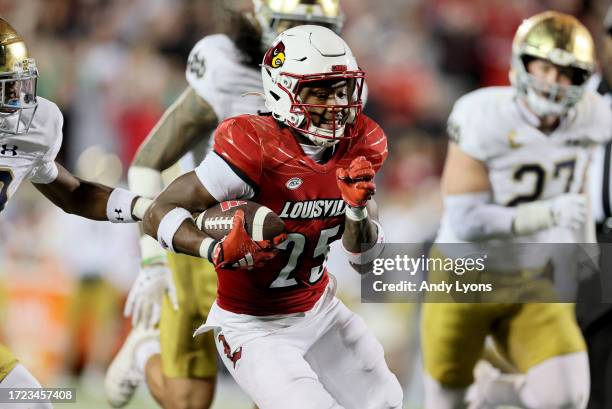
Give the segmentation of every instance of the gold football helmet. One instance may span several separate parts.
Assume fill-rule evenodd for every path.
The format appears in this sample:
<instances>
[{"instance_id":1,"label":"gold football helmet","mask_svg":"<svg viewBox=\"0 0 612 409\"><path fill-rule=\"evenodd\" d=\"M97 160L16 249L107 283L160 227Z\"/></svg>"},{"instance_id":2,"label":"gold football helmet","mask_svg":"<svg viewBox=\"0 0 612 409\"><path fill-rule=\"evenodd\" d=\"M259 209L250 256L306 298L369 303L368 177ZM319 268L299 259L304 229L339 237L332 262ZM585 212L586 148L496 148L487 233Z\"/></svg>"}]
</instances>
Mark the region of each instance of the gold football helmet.
<instances>
[{"instance_id":1,"label":"gold football helmet","mask_svg":"<svg viewBox=\"0 0 612 409\"><path fill-rule=\"evenodd\" d=\"M37 107L36 88L38 74L35 61L28 57L27 48L23 40L7 21L0 17L0 132L15 134L27 133L32 121Z\"/></svg>"},{"instance_id":2,"label":"gold football helmet","mask_svg":"<svg viewBox=\"0 0 612 409\"><path fill-rule=\"evenodd\" d=\"M596 68L594 42L590 33L577 19L569 15L553 11L548 11L533 16L523 21L516 33L513 41L510 77L511 81L521 95L525 97L530 108L539 116L562 116L579 101L583 94L585 84ZM572 78L572 85L564 86L558 84L552 85L537 79L527 71L527 63L535 58L546 60L557 66L571 68Z\"/></svg>"},{"instance_id":3,"label":"gold football helmet","mask_svg":"<svg viewBox=\"0 0 612 409\"><path fill-rule=\"evenodd\" d=\"M262 40L266 47L270 46L276 37L283 31L297 25L312 24L324 26L339 34L342 28L344 21L344 15L340 7L339 0L253 0L256 19L261 27L262 31Z\"/></svg>"}]
</instances>

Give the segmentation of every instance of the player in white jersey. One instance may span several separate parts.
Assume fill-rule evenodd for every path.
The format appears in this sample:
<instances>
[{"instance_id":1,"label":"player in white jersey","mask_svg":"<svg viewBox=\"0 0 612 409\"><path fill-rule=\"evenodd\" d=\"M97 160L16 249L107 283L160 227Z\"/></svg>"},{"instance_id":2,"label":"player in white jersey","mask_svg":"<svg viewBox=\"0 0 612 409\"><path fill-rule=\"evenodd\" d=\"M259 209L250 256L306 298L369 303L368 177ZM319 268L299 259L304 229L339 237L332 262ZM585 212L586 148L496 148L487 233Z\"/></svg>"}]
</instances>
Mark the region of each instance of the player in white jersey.
<instances>
[{"instance_id":1,"label":"player in white jersey","mask_svg":"<svg viewBox=\"0 0 612 409\"><path fill-rule=\"evenodd\" d=\"M112 222L134 222L140 220L150 201L123 189L116 189L79 179L74 176L55 161L62 142L62 131L63 117L58 107L53 103L36 95L37 69L34 59L29 58L25 43L15 30L4 20L0 19L0 213L4 208L7 202L23 181L28 180L46 197L66 212L96 220L108 220ZM40 388L40 384L17 360L7 348L0 344L0 388ZM52 407L49 403L31 403L28 407L36 409ZM24 404L2 403L3 408L21 408Z\"/></svg>"},{"instance_id":2,"label":"player in white jersey","mask_svg":"<svg viewBox=\"0 0 612 409\"><path fill-rule=\"evenodd\" d=\"M590 222L585 194L586 172L591 148L612 138L612 116L608 105L599 95L585 91L584 84L595 68L594 45L588 30L573 17L555 12L545 12L525 20L515 35L510 76L513 86L486 88L470 93L457 101L449 118L450 143L442 181L445 209L433 256L446 256L452 247L442 243L504 243L507 249L501 264L486 268L520 272L527 259L513 255L509 249L516 243L572 243L589 241L588 232ZM485 337L491 334L519 375L502 375L495 371L483 371L474 386L470 408L490 408L507 405L529 408L584 408L588 399L589 375L585 344L576 323L572 304L424 304L422 324L422 343L425 371L426 407L430 409L463 408L467 387L474 382L474 366L483 353ZM534 246L536 259L543 247Z\"/></svg>"},{"instance_id":3,"label":"player in white jersey","mask_svg":"<svg viewBox=\"0 0 612 409\"><path fill-rule=\"evenodd\" d=\"M189 86L158 122L138 151L129 172L130 188L146 197L155 197L163 188L161 173L180 160L180 173L190 172L202 161L208 149L210 135L219 123L228 117L265 111L264 99L256 94L263 92L259 65L270 42L282 31L293 26L307 23L326 26L339 33L344 18L338 0L326 1L313 0L281 1L254 0L254 15L232 14L231 33L206 36L195 45L188 59L186 75ZM126 405L138 384L145 378L152 395L164 408L209 408L215 391L217 352L211 333L193 339L193 332L205 319L216 295L217 282L215 270L207 260L165 252L150 236L141 238L142 266L141 272L128 297L126 313L132 315L133 330L107 372L105 385L107 397L113 407Z\"/></svg>"}]
</instances>

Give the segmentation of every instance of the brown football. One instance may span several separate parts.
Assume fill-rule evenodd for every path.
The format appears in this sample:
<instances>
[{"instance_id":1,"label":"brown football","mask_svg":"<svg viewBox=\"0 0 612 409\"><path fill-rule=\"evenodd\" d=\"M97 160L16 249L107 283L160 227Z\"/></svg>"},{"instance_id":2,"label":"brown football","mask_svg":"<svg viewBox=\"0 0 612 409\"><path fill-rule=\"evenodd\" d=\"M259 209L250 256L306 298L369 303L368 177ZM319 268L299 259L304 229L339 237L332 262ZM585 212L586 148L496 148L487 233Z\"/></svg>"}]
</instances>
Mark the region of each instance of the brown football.
<instances>
[{"instance_id":1,"label":"brown football","mask_svg":"<svg viewBox=\"0 0 612 409\"><path fill-rule=\"evenodd\" d=\"M232 225L232 220L237 210L243 209L245 217L245 228L248 234L256 241L263 240L270 240L285 231L285 226L283 221L278 215L268 208L257 203L245 200L232 200L219 203L205 211L196 217L196 226L211 237L218 240L224 237L230 232Z\"/></svg>"}]
</instances>

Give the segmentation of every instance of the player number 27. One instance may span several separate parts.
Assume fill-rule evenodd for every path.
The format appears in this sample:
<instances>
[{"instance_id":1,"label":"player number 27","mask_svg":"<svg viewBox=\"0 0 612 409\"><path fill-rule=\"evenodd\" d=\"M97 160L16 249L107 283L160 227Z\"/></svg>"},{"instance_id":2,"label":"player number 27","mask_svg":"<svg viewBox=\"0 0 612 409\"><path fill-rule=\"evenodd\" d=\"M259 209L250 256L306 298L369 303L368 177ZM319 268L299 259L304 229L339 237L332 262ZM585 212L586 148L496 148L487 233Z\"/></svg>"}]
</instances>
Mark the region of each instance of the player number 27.
<instances>
[{"instance_id":1,"label":"player number 27","mask_svg":"<svg viewBox=\"0 0 612 409\"><path fill-rule=\"evenodd\" d=\"M544 190L544 186L546 178L546 169L537 163L523 165L514 172L513 179L519 182L528 175L534 175L534 190L530 194L519 195L515 197L507 203L507 206L516 206L522 203L538 200ZM553 178L558 178L565 174L566 179L564 188L564 192L567 193L570 191L574 176L576 161L575 157L570 159L556 162L554 167Z\"/></svg>"},{"instance_id":2,"label":"player number 27","mask_svg":"<svg viewBox=\"0 0 612 409\"><path fill-rule=\"evenodd\" d=\"M288 261L284 268L280 271L278 277L271 283L270 288L280 288L298 285L297 279L288 276L294 271L301 256L304 250L306 242L306 237L300 233L289 233L287 239L277 247L283 250L287 250L291 244L293 246ZM338 234L341 225L338 225L332 228L322 230L320 234L319 239L313 253L313 258L323 256L323 262L319 265L312 268L309 279L309 283L313 284L319 280L324 272L323 263L328 252L329 244Z\"/></svg>"},{"instance_id":3,"label":"player number 27","mask_svg":"<svg viewBox=\"0 0 612 409\"><path fill-rule=\"evenodd\" d=\"M0 213L4 209L5 205L8 200L8 190L9 186L13 179L13 175L10 169L0 169Z\"/></svg>"}]
</instances>

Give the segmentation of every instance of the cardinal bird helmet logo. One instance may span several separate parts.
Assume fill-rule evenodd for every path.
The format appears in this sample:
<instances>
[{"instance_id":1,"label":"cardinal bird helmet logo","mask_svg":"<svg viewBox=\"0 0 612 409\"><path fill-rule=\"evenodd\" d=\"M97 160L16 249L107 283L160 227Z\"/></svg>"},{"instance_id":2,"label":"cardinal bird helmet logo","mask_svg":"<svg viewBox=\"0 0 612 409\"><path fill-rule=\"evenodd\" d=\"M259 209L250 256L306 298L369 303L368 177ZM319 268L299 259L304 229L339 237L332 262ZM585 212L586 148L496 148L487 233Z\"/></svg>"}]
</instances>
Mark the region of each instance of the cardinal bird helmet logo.
<instances>
[{"instance_id":1,"label":"cardinal bird helmet logo","mask_svg":"<svg viewBox=\"0 0 612 409\"><path fill-rule=\"evenodd\" d=\"M279 68L283 66L285 59L285 46L282 41L277 44L269 49L266 54L264 60L264 64L273 68Z\"/></svg>"}]
</instances>

